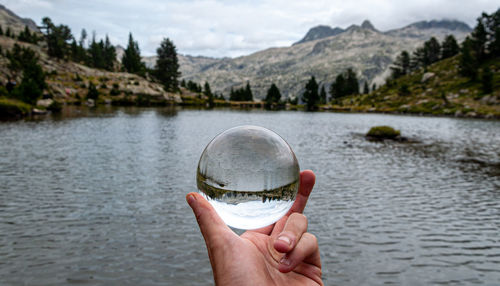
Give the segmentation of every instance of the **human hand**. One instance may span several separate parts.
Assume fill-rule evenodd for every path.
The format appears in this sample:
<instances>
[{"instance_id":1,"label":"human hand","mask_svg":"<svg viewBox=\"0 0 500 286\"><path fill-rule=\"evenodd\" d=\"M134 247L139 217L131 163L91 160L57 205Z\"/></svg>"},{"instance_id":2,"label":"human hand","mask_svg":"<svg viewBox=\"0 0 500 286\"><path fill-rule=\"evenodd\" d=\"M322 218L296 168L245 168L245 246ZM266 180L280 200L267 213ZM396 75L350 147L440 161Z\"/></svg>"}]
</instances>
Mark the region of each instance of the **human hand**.
<instances>
[{"instance_id":1,"label":"human hand","mask_svg":"<svg viewBox=\"0 0 500 286\"><path fill-rule=\"evenodd\" d=\"M240 236L234 233L222 220L207 200L197 193L189 193L186 197L187 202L193 210L205 241L216 285L310 285L323 285L321 278L321 264L318 244L315 236L307 232L307 218L302 214L315 182L315 174L308 170L300 173L300 185L296 200L289 212L274 224L260 229L247 231Z\"/></svg>"}]
</instances>

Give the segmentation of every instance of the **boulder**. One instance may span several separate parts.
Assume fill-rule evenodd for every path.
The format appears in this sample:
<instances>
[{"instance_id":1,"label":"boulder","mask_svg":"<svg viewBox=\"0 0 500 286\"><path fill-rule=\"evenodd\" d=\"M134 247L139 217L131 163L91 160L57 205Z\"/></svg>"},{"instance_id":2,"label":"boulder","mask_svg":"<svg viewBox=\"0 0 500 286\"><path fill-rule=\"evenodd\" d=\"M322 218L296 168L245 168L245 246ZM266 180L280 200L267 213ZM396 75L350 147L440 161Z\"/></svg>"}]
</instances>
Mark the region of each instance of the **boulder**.
<instances>
[{"instance_id":1,"label":"boulder","mask_svg":"<svg viewBox=\"0 0 500 286\"><path fill-rule=\"evenodd\" d=\"M429 72L425 73L424 73L422 77L421 82L424 83L426 82L435 76L435 73Z\"/></svg>"},{"instance_id":2,"label":"boulder","mask_svg":"<svg viewBox=\"0 0 500 286\"><path fill-rule=\"evenodd\" d=\"M37 99L36 106L45 107L43 108L48 108L54 101L51 99L39 99L38 101Z\"/></svg>"}]
</instances>

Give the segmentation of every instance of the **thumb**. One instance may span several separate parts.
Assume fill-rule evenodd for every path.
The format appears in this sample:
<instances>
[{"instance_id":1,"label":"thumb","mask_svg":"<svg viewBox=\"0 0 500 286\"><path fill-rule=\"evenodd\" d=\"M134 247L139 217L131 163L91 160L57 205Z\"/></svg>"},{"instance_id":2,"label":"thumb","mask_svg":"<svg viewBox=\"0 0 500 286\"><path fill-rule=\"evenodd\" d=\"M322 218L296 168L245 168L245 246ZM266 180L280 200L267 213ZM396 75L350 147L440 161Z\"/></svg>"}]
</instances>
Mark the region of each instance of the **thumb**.
<instances>
[{"instance_id":1,"label":"thumb","mask_svg":"<svg viewBox=\"0 0 500 286\"><path fill-rule=\"evenodd\" d=\"M212 206L204 197L197 193L192 192L192 193L187 194L186 199L187 202L192 209L195 216L197 220L200 230L204 238L208 248L213 247L217 240L222 239L227 236L225 234L229 234L228 231L232 234L234 234L224 222L218 215L215 210Z\"/></svg>"}]
</instances>

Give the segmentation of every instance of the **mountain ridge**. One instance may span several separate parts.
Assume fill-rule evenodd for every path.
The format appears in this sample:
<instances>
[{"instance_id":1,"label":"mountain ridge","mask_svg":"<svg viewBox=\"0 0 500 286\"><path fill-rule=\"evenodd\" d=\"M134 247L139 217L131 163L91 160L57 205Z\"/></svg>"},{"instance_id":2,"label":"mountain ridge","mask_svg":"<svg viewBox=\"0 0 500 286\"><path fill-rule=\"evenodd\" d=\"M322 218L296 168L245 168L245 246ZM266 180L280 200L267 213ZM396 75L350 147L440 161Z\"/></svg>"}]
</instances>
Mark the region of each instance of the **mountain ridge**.
<instances>
[{"instance_id":1,"label":"mountain ridge","mask_svg":"<svg viewBox=\"0 0 500 286\"><path fill-rule=\"evenodd\" d=\"M231 88L239 88L250 83L256 99L262 99L271 84L275 83L285 97L297 97L301 95L306 82L313 76L328 88L338 74L352 67L357 73L360 83L369 82L370 86L374 83L380 85L390 73L389 66L397 55L403 50L411 51L433 36L441 40L448 34L452 34L460 41L470 32L470 28L464 23L455 20L427 21L420 21L401 28L382 32L376 29L370 21L366 20L360 25L352 25L345 29L322 26L313 27L304 37L302 42L286 47L272 47L247 55L234 58L215 58L185 55L178 55L182 78L200 83L209 82L214 92L223 93L227 97ZM4 6L0 6L1 19L9 24L13 22L18 29L24 29L24 25L29 24L37 29L36 25L32 20L20 18ZM149 68L153 67L156 57L143 57ZM319 31L319 35L313 35L312 31ZM119 56L122 48L116 50Z\"/></svg>"},{"instance_id":2,"label":"mountain ridge","mask_svg":"<svg viewBox=\"0 0 500 286\"><path fill-rule=\"evenodd\" d=\"M311 28L301 40L293 44L293 45L337 35L346 31L352 28L360 27L364 29L368 29L378 31L372 23L368 20L364 20L360 26L354 24L345 29L338 27L333 28L327 25L319 25ZM444 29L465 31L466 32L470 32L473 30L467 24L461 21L455 20L450 20L445 19L441 20L433 20L427 21L425 20L412 23L401 28L392 29L381 33L389 33L392 31L411 28L422 29L442 28Z\"/></svg>"},{"instance_id":3,"label":"mountain ridge","mask_svg":"<svg viewBox=\"0 0 500 286\"><path fill-rule=\"evenodd\" d=\"M13 31L13 32L17 33L24 30L26 26L33 31L40 32L35 22L31 19L27 18L23 18L19 16L4 6L4 5L0 4L0 25L3 27L10 27Z\"/></svg>"},{"instance_id":4,"label":"mountain ridge","mask_svg":"<svg viewBox=\"0 0 500 286\"><path fill-rule=\"evenodd\" d=\"M275 83L285 97L295 97L300 96L307 81L314 75L319 82L326 85L327 89L337 75L350 67L356 71L362 85L366 80L370 85L375 84L380 85L390 73L389 67L397 55L403 50L411 52L431 37L435 37L442 41L446 35L454 35L460 42L470 33L470 28L464 22L445 20L437 21L419 21L399 29L395 29L384 32L377 30L369 21L365 21L360 25L352 25L338 33L332 33L333 29L326 26L317 26L312 28L300 42L287 47L270 48L237 58L213 59L209 61L198 62L198 57L189 57L189 69L181 64L182 79L191 80L201 83L208 81L214 91L221 92L227 96L231 88L239 88L250 82L255 98L262 99L271 84ZM319 31L324 37L310 34L311 30ZM183 56L179 56L179 62L184 61Z\"/></svg>"}]
</instances>

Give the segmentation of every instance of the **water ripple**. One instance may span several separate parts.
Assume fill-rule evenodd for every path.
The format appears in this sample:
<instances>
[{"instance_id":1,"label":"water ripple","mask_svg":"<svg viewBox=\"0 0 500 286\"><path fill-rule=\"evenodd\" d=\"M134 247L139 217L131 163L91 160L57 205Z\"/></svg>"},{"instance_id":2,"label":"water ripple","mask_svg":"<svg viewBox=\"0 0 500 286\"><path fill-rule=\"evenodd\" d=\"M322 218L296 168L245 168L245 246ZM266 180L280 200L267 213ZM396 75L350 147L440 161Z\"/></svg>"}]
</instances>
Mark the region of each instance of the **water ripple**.
<instances>
[{"instance_id":1,"label":"water ripple","mask_svg":"<svg viewBox=\"0 0 500 286\"><path fill-rule=\"evenodd\" d=\"M218 133L235 125L254 124L270 128L285 138L294 150L303 169L313 169L317 176L317 184L306 209L310 230L319 238L325 285L500 285L500 122L479 120L357 114L281 112L270 113L255 111L248 112L121 108L65 110L64 115L46 120L0 123L0 285L62 285L75 284L98 285L213 285L211 270L204 243L194 219L184 200L184 194L196 189L194 177L198 158L206 144ZM373 125L393 125L417 143L367 142L362 135Z\"/></svg>"}]
</instances>

